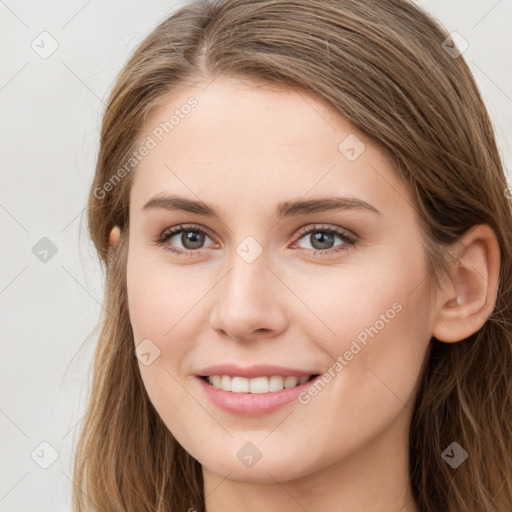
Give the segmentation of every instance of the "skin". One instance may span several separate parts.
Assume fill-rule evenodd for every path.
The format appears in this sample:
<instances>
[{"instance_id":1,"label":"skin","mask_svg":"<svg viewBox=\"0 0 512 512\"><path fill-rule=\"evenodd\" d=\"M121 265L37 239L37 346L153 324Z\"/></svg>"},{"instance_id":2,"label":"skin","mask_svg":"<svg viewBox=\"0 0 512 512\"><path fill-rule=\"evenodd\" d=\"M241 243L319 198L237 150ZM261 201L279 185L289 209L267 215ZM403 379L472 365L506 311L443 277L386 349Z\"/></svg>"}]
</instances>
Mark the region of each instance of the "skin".
<instances>
[{"instance_id":1,"label":"skin","mask_svg":"<svg viewBox=\"0 0 512 512\"><path fill-rule=\"evenodd\" d=\"M153 405L178 442L202 464L207 511L262 510L272 511L327 510L397 512L416 511L409 486L408 434L421 368L432 336L453 343L478 330L493 308L500 256L493 232L485 226L476 227L454 249L452 281L430 298L421 236L411 197L384 152L355 130L348 121L311 96L224 78L216 80L205 89L197 86L175 94L147 118L141 141L193 95L199 103L137 166L130 195L129 244L127 271L128 305L136 345L149 338L161 353L148 367L139 362L142 378ZM397 303L402 307L323 389L305 405L294 401L260 418L245 418L220 410L203 395L194 373L209 365L231 361L241 366L263 363L297 367L312 373L322 373L350 348L352 341ZM382 213L360 210L316 212L278 220L273 210L280 201L329 197L334 193L364 200ZM189 257L176 256L153 241L168 228L186 223L206 231L205 243ZM312 253L316 247L310 235L296 235L302 227L320 228L324 224L357 235L357 244L337 253ZM223 214L219 218L162 209L142 210L147 201L161 193L176 194L208 203ZM337 147L351 133L367 146L357 159L351 162ZM250 264L237 254L236 248L249 235L261 246L262 254ZM261 459L250 468L242 464L236 454L249 441L261 452ZM186 250L180 233L165 244ZM344 242L336 236L329 247L339 248ZM111 243L115 247L120 232L113 232Z\"/></svg>"}]
</instances>

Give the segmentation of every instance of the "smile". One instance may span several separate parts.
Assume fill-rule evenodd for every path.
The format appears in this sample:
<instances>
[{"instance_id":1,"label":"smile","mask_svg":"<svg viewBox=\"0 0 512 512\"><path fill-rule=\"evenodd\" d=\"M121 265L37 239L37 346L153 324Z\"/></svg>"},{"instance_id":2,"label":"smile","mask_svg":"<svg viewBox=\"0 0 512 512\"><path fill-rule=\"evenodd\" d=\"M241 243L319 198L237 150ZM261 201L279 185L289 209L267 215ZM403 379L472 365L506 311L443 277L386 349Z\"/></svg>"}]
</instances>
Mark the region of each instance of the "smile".
<instances>
[{"instance_id":1,"label":"smile","mask_svg":"<svg viewBox=\"0 0 512 512\"><path fill-rule=\"evenodd\" d=\"M292 402L298 402L298 397L317 381L322 375L314 375L297 377L293 376L268 376L250 378L224 375L202 376L196 376L195 380L199 385L204 397L215 406L224 411L238 416L253 417L259 417L271 413Z\"/></svg>"},{"instance_id":2,"label":"smile","mask_svg":"<svg viewBox=\"0 0 512 512\"><path fill-rule=\"evenodd\" d=\"M262 394L282 391L284 389L294 388L307 382L318 375L302 376L280 376L276 375L272 376L263 376L252 378L248 378L240 376L218 375L203 377L210 385L218 389L235 393L241 393Z\"/></svg>"}]
</instances>

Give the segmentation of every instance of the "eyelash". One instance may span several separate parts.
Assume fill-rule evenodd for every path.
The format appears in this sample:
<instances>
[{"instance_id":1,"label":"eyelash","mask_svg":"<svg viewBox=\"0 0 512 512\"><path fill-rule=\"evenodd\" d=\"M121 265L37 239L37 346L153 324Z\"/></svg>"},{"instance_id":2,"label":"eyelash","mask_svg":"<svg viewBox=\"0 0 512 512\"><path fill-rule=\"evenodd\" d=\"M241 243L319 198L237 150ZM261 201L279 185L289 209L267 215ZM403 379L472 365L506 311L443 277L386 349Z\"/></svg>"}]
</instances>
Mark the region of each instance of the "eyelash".
<instances>
[{"instance_id":1,"label":"eyelash","mask_svg":"<svg viewBox=\"0 0 512 512\"><path fill-rule=\"evenodd\" d=\"M344 242L340 247L323 250L307 249L299 249L299 251L313 252L314 257L319 253L321 258L326 255L331 255L334 253L340 253L356 245L357 240L340 229L322 225L319 225L301 230L297 235L297 241L309 234L316 232L326 233L337 236ZM197 253L202 249L191 250L187 250L172 248L166 242L175 235L184 232L191 232L203 234L209 237L208 233L194 225L178 225L163 232L154 239L155 244L172 253L180 257L193 257L193 253Z\"/></svg>"}]
</instances>

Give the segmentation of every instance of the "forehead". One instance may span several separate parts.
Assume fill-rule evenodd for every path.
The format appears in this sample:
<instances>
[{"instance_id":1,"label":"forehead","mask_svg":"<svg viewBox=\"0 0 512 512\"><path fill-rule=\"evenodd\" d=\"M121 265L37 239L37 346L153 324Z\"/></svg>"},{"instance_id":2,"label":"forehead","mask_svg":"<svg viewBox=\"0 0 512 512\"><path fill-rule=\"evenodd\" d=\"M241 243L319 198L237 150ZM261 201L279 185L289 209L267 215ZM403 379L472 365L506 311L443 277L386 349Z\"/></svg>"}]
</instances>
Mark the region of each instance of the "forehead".
<instances>
[{"instance_id":1,"label":"forehead","mask_svg":"<svg viewBox=\"0 0 512 512\"><path fill-rule=\"evenodd\" d=\"M236 200L247 205L281 202L283 198L336 193L357 196L383 205L390 199L407 193L397 177L386 154L352 126L349 122L318 99L301 91L245 83L232 79L216 79L209 85L192 87L174 93L147 117L140 141L152 146L136 167L130 202L136 209L157 193L173 191L220 205Z\"/></svg>"}]
</instances>

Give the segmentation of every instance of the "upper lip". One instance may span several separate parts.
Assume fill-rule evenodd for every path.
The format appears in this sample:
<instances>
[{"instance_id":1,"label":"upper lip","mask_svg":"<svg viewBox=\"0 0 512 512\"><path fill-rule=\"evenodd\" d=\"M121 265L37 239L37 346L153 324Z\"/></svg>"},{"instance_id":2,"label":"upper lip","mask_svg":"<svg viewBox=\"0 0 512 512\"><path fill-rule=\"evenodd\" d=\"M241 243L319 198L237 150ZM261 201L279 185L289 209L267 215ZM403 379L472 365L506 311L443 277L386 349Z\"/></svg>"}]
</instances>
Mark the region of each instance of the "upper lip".
<instances>
[{"instance_id":1,"label":"upper lip","mask_svg":"<svg viewBox=\"0 0 512 512\"><path fill-rule=\"evenodd\" d=\"M210 366L202 369L197 372L197 376L212 376L216 375L239 376L247 378L253 378L263 376L292 376L299 377L319 374L315 371L306 371L294 368L286 368L281 366L264 364L260 364L247 367L242 367L227 363Z\"/></svg>"}]
</instances>

